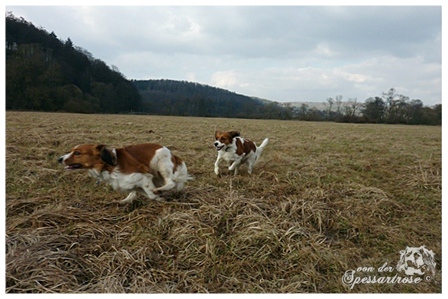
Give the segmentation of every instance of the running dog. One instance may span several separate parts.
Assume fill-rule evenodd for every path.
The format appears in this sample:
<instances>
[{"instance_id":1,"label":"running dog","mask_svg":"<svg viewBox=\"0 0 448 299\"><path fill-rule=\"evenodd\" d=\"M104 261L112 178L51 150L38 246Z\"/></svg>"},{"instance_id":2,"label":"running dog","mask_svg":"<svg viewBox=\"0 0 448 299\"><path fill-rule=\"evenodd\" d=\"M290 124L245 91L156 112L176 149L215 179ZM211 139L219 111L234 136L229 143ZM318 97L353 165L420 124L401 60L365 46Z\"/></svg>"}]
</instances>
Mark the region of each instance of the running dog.
<instances>
[{"instance_id":1,"label":"running dog","mask_svg":"<svg viewBox=\"0 0 448 299\"><path fill-rule=\"evenodd\" d=\"M214 166L214 171L216 175L220 175L219 168L219 163L223 160L231 163L228 170L234 171L234 175L237 175L238 169L242 164L246 164L248 168L248 173L252 174L253 167L259 158L264 148L268 143L269 138L266 138L258 148L253 141L240 137L240 132L234 131L225 132L219 131L215 131L215 139L214 146L218 152L218 156Z\"/></svg>"}]
</instances>

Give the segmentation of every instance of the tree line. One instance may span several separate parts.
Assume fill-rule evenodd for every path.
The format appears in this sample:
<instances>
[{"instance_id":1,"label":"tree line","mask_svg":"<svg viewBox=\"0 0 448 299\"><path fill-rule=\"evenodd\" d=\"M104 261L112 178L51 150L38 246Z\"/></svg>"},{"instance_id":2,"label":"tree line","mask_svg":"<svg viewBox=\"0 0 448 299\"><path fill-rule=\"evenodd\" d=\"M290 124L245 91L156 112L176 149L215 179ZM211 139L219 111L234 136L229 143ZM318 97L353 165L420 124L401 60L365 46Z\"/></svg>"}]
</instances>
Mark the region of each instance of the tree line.
<instances>
[{"instance_id":1,"label":"tree line","mask_svg":"<svg viewBox=\"0 0 448 299\"><path fill-rule=\"evenodd\" d=\"M294 107L290 104L284 104L291 111L292 119L314 121L328 121L358 123L375 123L398 124L425 125L441 125L442 121L442 104L437 104L432 107L424 106L422 101L418 99L411 99L408 97L397 93L394 88L390 88L388 92L383 92L381 96L370 97L364 103L360 102L356 99L350 99L344 102L341 95L332 98L328 98L324 105L324 109L311 108L306 104L302 104L298 107Z\"/></svg>"}]
</instances>

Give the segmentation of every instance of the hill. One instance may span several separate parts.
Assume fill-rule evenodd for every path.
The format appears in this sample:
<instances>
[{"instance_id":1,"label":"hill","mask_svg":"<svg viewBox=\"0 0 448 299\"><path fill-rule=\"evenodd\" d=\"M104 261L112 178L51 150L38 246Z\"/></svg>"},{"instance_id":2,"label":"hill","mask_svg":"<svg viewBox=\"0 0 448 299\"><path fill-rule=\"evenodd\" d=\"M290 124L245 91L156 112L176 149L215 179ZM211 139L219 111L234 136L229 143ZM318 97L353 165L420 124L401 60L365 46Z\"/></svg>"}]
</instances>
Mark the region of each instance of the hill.
<instances>
[{"instance_id":1,"label":"hill","mask_svg":"<svg viewBox=\"0 0 448 299\"><path fill-rule=\"evenodd\" d=\"M105 62L95 58L87 51L81 48L74 46L71 40L63 41L57 38L56 34L36 27L22 18L17 18L10 13L6 17L6 110L15 110L59 111L89 113L121 113L139 110L141 106L141 98L137 90L129 80L125 79L121 73L108 67Z\"/></svg>"},{"instance_id":2,"label":"hill","mask_svg":"<svg viewBox=\"0 0 448 299\"><path fill-rule=\"evenodd\" d=\"M228 91L223 89L197 83L181 81L161 79L159 80L133 80L132 82L137 88L143 100L142 106L142 110L150 114L184 116L226 117L254 118L287 118L288 114L288 110L273 102L265 101Z\"/></svg>"}]
</instances>

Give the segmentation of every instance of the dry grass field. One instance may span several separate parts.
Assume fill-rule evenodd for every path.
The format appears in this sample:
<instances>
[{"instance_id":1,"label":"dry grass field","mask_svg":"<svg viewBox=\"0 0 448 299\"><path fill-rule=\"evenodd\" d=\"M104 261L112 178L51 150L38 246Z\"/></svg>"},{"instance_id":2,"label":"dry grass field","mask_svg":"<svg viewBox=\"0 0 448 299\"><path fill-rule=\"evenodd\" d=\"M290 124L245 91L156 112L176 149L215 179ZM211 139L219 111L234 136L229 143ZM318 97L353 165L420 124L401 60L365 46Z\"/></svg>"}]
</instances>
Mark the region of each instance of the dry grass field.
<instances>
[{"instance_id":1,"label":"dry grass field","mask_svg":"<svg viewBox=\"0 0 448 299\"><path fill-rule=\"evenodd\" d=\"M6 293L315 293L383 292L390 293L441 293L441 127L323 123L284 121L144 116L96 115L6 112ZM65 171L56 159L75 145L83 143L101 143L117 147L144 142L156 142L168 147L185 161L195 180L188 182L183 193L166 196L167 202L151 201L142 197L125 207L116 202L127 196L104 184L98 184L83 171ZM225 169L221 177L214 176L213 165L217 154L213 147L215 128L223 130L235 129L258 144L266 137L271 138L251 176L242 170L238 176L229 175ZM361 283L350 287L341 283L345 271L372 266L373 272L355 272L358 277L407 276L395 270L402 249L424 245L435 253L436 275L417 283ZM394 269L390 274L377 270L386 263Z\"/></svg>"}]
</instances>

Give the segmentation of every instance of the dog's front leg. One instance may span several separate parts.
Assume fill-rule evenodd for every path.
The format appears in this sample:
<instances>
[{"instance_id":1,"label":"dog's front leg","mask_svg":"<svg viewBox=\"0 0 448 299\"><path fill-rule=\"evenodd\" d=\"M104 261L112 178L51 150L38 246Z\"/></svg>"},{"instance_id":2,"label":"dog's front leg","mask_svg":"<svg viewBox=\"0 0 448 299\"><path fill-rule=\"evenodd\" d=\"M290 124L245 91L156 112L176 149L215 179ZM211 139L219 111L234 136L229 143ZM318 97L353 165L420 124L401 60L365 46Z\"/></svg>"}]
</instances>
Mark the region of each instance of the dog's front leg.
<instances>
[{"instance_id":1,"label":"dog's front leg","mask_svg":"<svg viewBox=\"0 0 448 299\"><path fill-rule=\"evenodd\" d=\"M234 176L236 176L238 173L239 164L236 168L235 166L234 172Z\"/></svg>"},{"instance_id":2,"label":"dog's front leg","mask_svg":"<svg viewBox=\"0 0 448 299\"><path fill-rule=\"evenodd\" d=\"M219 155L215 163L214 167L214 171L216 175L219 175L219 164L221 161L222 160L220 156Z\"/></svg>"}]
</instances>

